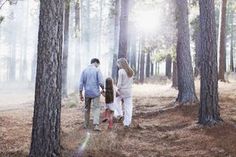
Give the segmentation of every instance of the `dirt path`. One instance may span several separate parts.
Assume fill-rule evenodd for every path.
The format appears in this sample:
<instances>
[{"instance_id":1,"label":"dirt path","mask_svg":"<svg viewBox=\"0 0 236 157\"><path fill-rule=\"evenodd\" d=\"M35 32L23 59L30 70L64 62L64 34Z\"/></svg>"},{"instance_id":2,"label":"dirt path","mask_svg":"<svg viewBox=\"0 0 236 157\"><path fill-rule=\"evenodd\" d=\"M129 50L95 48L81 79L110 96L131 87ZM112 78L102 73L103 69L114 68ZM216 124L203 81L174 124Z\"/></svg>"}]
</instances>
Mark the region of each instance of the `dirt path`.
<instances>
[{"instance_id":1,"label":"dirt path","mask_svg":"<svg viewBox=\"0 0 236 157\"><path fill-rule=\"evenodd\" d=\"M199 156L210 157L214 156L223 157L236 157L236 103L236 96L234 91L236 90L236 83L230 84L224 84L220 83L220 99L221 115L225 122L212 128L203 128L197 124L198 105L172 108L177 91L167 86L147 85L134 87L134 117L132 125L130 129L124 129L121 123L115 123L114 127L111 131L107 129L107 124L101 124L102 132L97 133L90 130L84 130L82 126L83 119L82 110L82 104L77 107L63 107L62 112L62 148L63 156L68 157L72 156L99 157L157 157L161 156L166 157L175 156L182 157ZM26 108L8 111L4 111L0 112L0 156L5 157L18 157L27 156L30 144L30 140L32 121L32 107L26 107ZM163 110L166 106L172 109Z\"/></svg>"},{"instance_id":2,"label":"dirt path","mask_svg":"<svg viewBox=\"0 0 236 157\"><path fill-rule=\"evenodd\" d=\"M0 89L0 112L3 111L17 110L20 109L27 107L31 107L33 106L33 102L34 96L33 90L25 89L16 89L12 90L6 89Z\"/></svg>"},{"instance_id":3,"label":"dirt path","mask_svg":"<svg viewBox=\"0 0 236 157\"><path fill-rule=\"evenodd\" d=\"M172 156L184 157L195 156L208 156L210 157L215 156L224 157L228 156L232 157L236 157L236 124L232 117L226 116L230 111L233 117L236 113L236 111L224 110L221 112L227 113L222 115L224 118L225 122L217 126L210 128L204 128L197 124L197 112L198 108L196 104L195 106L179 107L161 112L153 111L154 114L149 114L153 112L148 112L139 116L136 115L134 119L133 124L130 129L127 130L123 128L122 124L115 124L115 127L112 131L106 130L106 126L103 126L103 133L97 133L91 132L89 142L84 146L86 146L82 154L87 157L98 157L102 156L117 157L154 157L163 156L167 157ZM66 154L75 154L81 151L82 141L86 140L87 134L81 127L75 129L74 132L65 133L63 142L67 149ZM78 142L76 139L71 145L71 141L73 141L74 137L78 137Z\"/></svg>"}]
</instances>

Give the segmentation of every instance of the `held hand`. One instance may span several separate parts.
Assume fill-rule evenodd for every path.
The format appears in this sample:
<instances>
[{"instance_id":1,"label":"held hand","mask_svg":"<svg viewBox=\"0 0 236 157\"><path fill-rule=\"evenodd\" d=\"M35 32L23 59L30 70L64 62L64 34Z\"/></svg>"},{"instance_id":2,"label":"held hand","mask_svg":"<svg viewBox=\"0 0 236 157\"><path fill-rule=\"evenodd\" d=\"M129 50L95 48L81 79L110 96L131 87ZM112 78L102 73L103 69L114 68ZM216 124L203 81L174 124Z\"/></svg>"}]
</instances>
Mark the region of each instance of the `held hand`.
<instances>
[{"instance_id":1,"label":"held hand","mask_svg":"<svg viewBox=\"0 0 236 157\"><path fill-rule=\"evenodd\" d=\"M105 98L105 92L103 91L105 90L101 91L101 93Z\"/></svg>"},{"instance_id":2,"label":"held hand","mask_svg":"<svg viewBox=\"0 0 236 157\"><path fill-rule=\"evenodd\" d=\"M116 97L119 97L120 95L120 94L117 90L116 92Z\"/></svg>"},{"instance_id":3,"label":"held hand","mask_svg":"<svg viewBox=\"0 0 236 157\"><path fill-rule=\"evenodd\" d=\"M80 99L83 103L84 99L82 89L79 94L80 95Z\"/></svg>"},{"instance_id":4,"label":"held hand","mask_svg":"<svg viewBox=\"0 0 236 157\"><path fill-rule=\"evenodd\" d=\"M83 95L80 95L80 99L83 103L84 99Z\"/></svg>"}]
</instances>

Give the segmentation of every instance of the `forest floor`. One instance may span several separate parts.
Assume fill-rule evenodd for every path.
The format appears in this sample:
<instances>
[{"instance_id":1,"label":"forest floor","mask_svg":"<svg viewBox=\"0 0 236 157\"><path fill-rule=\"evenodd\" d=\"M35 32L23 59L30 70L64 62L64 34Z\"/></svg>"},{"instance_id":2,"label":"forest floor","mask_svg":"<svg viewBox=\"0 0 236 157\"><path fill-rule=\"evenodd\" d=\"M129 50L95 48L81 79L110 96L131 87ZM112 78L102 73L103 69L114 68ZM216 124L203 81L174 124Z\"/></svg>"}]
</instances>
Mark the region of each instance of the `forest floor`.
<instances>
[{"instance_id":1,"label":"forest floor","mask_svg":"<svg viewBox=\"0 0 236 157\"><path fill-rule=\"evenodd\" d=\"M196 156L213 157L236 157L236 80L229 83L219 83L220 112L224 122L212 127L203 127L197 124L198 109L198 105L194 104L187 106L179 106L174 104L177 94L177 90L171 88L170 82L163 84L157 84L134 85L134 109L132 126L128 129L124 129L122 123L115 123L113 130L108 130L106 123L101 124L102 132L94 132L92 129L88 130L83 129L83 115L82 111L83 107L81 103L77 105L74 95L71 95L68 99L64 101L62 111L62 151L64 157L78 156L93 157L178 157L191 157ZM3 106L0 100L0 157L20 157L27 156L29 150L31 133L33 108L32 101L33 100L29 93L26 92L25 103L11 108L7 105ZM15 96L8 99L17 102L17 97L20 97L20 93ZM199 97L199 81L196 81L196 90Z\"/></svg>"}]
</instances>

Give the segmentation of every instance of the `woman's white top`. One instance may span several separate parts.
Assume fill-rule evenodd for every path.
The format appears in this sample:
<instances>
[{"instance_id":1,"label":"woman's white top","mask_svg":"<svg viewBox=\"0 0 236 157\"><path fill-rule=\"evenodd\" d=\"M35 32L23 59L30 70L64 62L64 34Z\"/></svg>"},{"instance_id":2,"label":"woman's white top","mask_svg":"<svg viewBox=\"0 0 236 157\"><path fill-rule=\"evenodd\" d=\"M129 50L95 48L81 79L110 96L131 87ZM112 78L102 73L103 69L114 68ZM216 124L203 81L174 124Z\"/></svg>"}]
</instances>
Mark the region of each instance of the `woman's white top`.
<instances>
[{"instance_id":1,"label":"woman's white top","mask_svg":"<svg viewBox=\"0 0 236 157\"><path fill-rule=\"evenodd\" d=\"M121 97L123 98L132 97L132 91L133 77L131 77L129 78L125 70L124 69L120 69L118 73L118 82L117 84L118 92L120 96Z\"/></svg>"}]
</instances>

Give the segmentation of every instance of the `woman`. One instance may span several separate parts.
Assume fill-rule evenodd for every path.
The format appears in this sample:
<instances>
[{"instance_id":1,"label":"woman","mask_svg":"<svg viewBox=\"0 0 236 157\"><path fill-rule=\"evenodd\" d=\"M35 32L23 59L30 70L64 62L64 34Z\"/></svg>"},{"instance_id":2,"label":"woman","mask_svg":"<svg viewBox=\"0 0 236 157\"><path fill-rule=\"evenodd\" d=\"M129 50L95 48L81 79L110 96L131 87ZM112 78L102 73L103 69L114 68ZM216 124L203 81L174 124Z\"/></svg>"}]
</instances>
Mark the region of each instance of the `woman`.
<instances>
[{"instance_id":1,"label":"woman","mask_svg":"<svg viewBox=\"0 0 236 157\"><path fill-rule=\"evenodd\" d=\"M123 116L123 112L121 104L121 100L123 100L124 104L124 119L123 123L126 129L127 128L130 126L132 118L132 112L133 108L132 99L132 91L133 77L134 73L132 69L130 67L126 59L125 58L121 58L117 60L117 65L119 69L118 74L118 78L117 89L118 97L116 98L117 104L117 109L116 114L119 116Z\"/></svg>"}]
</instances>

